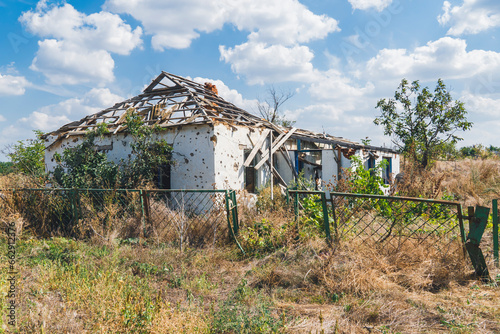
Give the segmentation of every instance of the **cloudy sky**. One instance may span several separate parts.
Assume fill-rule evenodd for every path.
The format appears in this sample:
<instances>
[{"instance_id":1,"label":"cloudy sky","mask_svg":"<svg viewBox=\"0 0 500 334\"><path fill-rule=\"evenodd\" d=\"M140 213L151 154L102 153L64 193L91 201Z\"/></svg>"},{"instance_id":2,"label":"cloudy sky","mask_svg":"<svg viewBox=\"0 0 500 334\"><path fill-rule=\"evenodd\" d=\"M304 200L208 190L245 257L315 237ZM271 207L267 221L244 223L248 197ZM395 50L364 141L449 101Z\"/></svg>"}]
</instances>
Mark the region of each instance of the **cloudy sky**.
<instances>
[{"instance_id":1,"label":"cloudy sky","mask_svg":"<svg viewBox=\"0 0 500 334\"><path fill-rule=\"evenodd\" d=\"M284 106L287 117L297 121L296 126L358 141L368 136L373 144L390 146L391 142L372 121L379 114L375 107L378 99L392 97L401 79L416 80L433 89L438 78L442 78L455 99L463 101L474 124L473 130L463 134L464 140L460 145L482 144L500 146L500 40L500 2L496 0L225 0L114 0L60 1L0 0L1 26L0 55L0 149L18 140L32 137L32 130L51 131L66 123L108 107L121 100L138 94L162 70L199 81L215 82L222 97L251 112L255 112L257 100L265 98L269 87L296 93ZM0 153L0 160L8 159Z\"/></svg>"}]
</instances>

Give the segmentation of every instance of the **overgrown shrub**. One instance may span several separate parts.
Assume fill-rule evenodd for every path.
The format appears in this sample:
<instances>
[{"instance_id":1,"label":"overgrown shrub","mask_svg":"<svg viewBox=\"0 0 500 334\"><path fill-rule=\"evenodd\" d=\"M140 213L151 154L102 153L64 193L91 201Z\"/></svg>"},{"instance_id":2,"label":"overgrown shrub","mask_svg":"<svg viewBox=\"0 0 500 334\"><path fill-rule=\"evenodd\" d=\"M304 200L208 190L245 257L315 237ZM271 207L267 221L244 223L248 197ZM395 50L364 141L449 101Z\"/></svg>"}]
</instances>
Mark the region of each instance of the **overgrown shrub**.
<instances>
[{"instance_id":1,"label":"overgrown shrub","mask_svg":"<svg viewBox=\"0 0 500 334\"><path fill-rule=\"evenodd\" d=\"M54 175L56 181L62 188L114 188L118 182L119 176L119 170L118 165L108 160L106 153L102 152L96 151L94 142L97 137L102 137L109 132L104 122L100 124L96 129L87 133L83 142L74 148L65 149L62 155L56 153L55 158L59 165L55 168Z\"/></svg>"},{"instance_id":2,"label":"overgrown shrub","mask_svg":"<svg viewBox=\"0 0 500 334\"><path fill-rule=\"evenodd\" d=\"M131 144L132 156L129 160L123 160L118 164L108 160L106 153L97 151L95 145L95 140L109 133L106 124L102 123L93 130L86 134L83 142L74 148L65 149L62 155L55 155L56 160L59 164L54 171L55 181L63 188L123 188L128 189L141 187L151 184L160 167L171 164L172 147L163 139L159 139L155 136L159 133L160 128L145 125L140 116L136 114L134 110L129 109L125 118L125 127L134 140Z\"/></svg>"},{"instance_id":3,"label":"overgrown shrub","mask_svg":"<svg viewBox=\"0 0 500 334\"><path fill-rule=\"evenodd\" d=\"M359 156L351 156L351 167L343 169L342 178L338 181L336 185L328 184L327 189L331 191L362 194L371 194L382 195L384 194L383 189L388 187L385 183L382 177L382 171L388 162L384 160L377 164L374 168L366 169L364 167L363 162Z\"/></svg>"}]
</instances>

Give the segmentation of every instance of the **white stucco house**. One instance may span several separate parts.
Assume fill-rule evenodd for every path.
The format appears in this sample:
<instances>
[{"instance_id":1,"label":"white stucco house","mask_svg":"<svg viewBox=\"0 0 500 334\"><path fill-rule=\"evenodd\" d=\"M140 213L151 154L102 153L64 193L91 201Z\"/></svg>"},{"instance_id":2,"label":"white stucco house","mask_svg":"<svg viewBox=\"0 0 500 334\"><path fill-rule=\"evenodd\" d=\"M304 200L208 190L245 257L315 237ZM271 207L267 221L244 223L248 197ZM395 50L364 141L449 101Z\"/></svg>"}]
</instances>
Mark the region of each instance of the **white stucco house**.
<instances>
[{"instance_id":1,"label":"white stucco house","mask_svg":"<svg viewBox=\"0 0 500 334\"><path fill-rule=\"evenodd\" d=\"M97 148L106 152L109 159L117 162L131 155L130 138L124 125L124 116L132 107L137 114L142 116L145 124L159 126L162 130L159 136L172 145L175 164L159 171L159 188L182 189L246 189L253 192L268 183L272 171L274 183L287 186L301 170L306 176L321 180L323 184L330 182L335 184L343 168L350 167L350 157L355 154L363 160L366 168L372 167L384 159L388 161L383 177L388 180L399 172L399 154L392 149L359 144L345 139L295 128L280 127L245 111L219 97L215 86L208 83L203 85L163 71L141 94L99 112L63 126L57 130L44 135L46 147L45 162L47 171L52 172L57 165L53 155L80 144L86 132L101 123L106 123L110 133L97 141ZM270 161L272 156L272 169Z\"/></svg>"}]
</instances>

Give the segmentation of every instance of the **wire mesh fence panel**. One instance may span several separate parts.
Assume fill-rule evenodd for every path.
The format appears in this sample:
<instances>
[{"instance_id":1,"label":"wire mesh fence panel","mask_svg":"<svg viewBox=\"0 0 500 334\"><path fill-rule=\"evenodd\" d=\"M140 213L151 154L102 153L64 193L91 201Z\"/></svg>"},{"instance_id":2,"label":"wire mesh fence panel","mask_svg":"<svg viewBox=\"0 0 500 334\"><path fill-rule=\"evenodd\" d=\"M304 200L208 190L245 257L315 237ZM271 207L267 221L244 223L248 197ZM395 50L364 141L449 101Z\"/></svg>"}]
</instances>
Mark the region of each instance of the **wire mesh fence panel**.
<instances>
[{"instance_id":1,"label":"wire mesh fence panel","mask_svg":"<svg viewBox=\"0 0 500 334\"><path fill-rule=\"evenodd\" d=\"M327 206L325 193L320 191L296 191L292 190L288 192L288 201L295 217L299 231L304 228L314 228L320 231L321 235L330 240L330 222L333 222L333 214L331 206Z\"/></svg>"},{"instance_id":2,"label":"wire mesh fence panel","mask_svg":"<svg viewBox=\"0 0 500 334\"><path fill-rule=\"evenodd\" d=\"M94 233L108 239L111 234L123 238L130 238L140 236L142 232L143 222L140 190L119 190L97 189L87 190L81 189L77 191L75 216L78 220L78 234L88 237Z\"/></svg>"},{"instance_id":3,"label":"wire mesh fence panel","mask_svg":"<svg viewBox=\"0 0 500 334\"><path fill-rule=\"evenodd\" d=\"M455 202L418 199L413 198L337 193L331 192L331 202L334 209L333 237L337 240L343 240L355 238L360 239L364 242L376 244L383 244L388 251L397 251L403 246L422 245L435 248L444 255L450 251L455 251L463 246L463 225L460 204Z\"/></svg>"},{"instance_id":4,"label":"wire mesh fence panel","mask_svg":"<svg viewBox=\"0 0 500 334\"><path fill-rule=\"evenodd\" d=\"M181 247L215 245L229 240L228 225L237 229L237 224L233 220L237 217L236 204L229 191L223 190L148 190L76 189L17 189L0 191L0 208L3 216L10 214L20 214L25 222L25 227L40 236L52 236L56 235L83 238L97 235L105 239L118 238L124 239L142 237L154 238L157 242L177 244Z\"/></svg>"},{"instance_id":5,"label":"wire mesh fence panel","mask_svg":"<svg viewBox=\"0 0 500 334\"><path fill-rule=\"evenodd\" d=\"M38 189L17 189L19 190L2 191L4 203L12 213L16 213L20 214L26 223L25 228L38 235L44 236L55 235L70 235L74 232L75 223L73 211L74 207L73 194L71 191Z\"/></svg>"},{"instance_id":6,"label":"wire mesh fence panel","mask_svg":"<svg viewBox=\"0 0 500 334\"><path fill-rule=\"evenodd\" d=\"M315 225L328 240L339 242L357 239L356 240L373 245L382 245L389 252L399 251L403 246L407 248L419 245L435 248L440 254L445 254L451 251L463 251L464 227L460 203L454 202L402 197L395 197L376 195L351 194L332 192L328 194L320 191L298 191L290 190L288 194L288 200L299 226Z\"/></svg>"},{"instance_id":7,"label":"wire mesh fence panel","mask_svg":"<svg viewBox=\"0 0 500 334\"><path fill-rule=\"evenodd\" d=\"M148 228L153 237L160 240L174 242L178 243L181 248L187 245L195 246L210 245L215 245L220 242L228 240L228 222L226 200L226 191L206 191L186 190L182 191L170 190L147 191L148 210L147 214Z\"/></svg>"}]
</instances>

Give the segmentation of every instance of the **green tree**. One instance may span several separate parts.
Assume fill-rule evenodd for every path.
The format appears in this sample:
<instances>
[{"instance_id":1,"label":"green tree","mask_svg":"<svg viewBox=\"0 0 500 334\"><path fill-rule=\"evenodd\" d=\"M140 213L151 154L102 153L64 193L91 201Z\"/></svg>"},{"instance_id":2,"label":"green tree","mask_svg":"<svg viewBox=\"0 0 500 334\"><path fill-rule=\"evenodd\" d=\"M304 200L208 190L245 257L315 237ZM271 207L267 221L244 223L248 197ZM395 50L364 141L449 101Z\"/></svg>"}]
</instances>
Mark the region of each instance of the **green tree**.
<instances>
[{"instance_id":1,"label":"green tree","mask_svg":"<svg viewBox=\"0 0 500 334\"><path fill-rule=\"evenodd\" d=\"M393 99L380 99L375 107L381 109L381 115L374 120L375 124L384 126L384 135L393 136L394 142L402 152L410 156L423 168L427 167L437 152L438 148L448 142L456 142L463 139L455 134L459 130L463 131L471 129L473 123L466 119L467 112L462 102L453 100L443 81L439 79L433 93L426 87L422 89L418 81L414 81L410 84L407 80L403 78Z\"/></svg>"},{"instance_id":2,"label":"green tree","mask_svg":"<svg viewBox=\"0 0 500 334\"><path fill-rule=\"evenodd\" d=\"M40 137L44 134L39 130L35 131L36 139L32 139L24 141L19 141L11 147L11 151L8 155L13 165L13 169L18 172L38 177L43 176L45 172L44 157L44 153L45 147L43 139Z\"/></svg>"}]
</instances>

